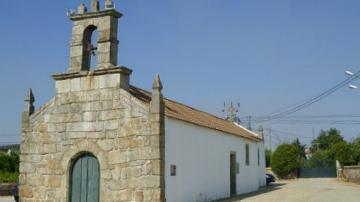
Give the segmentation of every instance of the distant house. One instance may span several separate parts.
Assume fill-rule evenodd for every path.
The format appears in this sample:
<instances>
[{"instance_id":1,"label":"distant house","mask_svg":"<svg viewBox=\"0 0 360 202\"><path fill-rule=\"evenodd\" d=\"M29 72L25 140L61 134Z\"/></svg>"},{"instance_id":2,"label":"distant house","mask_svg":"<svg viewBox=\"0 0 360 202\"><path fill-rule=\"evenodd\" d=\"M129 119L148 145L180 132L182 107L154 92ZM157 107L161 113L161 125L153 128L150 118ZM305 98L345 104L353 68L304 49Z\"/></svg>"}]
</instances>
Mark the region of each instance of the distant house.
<instances>
[{"instance_id":1,"label":"distant house","mask_svg":"<svg viewBox=\"0 0 360 202\"><path fill-rule=\"evenodd\" d=\"M310 159L312 155L311 150L308 148L307 147L304 151L306 159Z\"/></svg>"},{"instance_id":2,"label":"distant house","mask_svg":"<svg viewBox=\"0 0 360 202\"><path fill-rule=\"evenodd\" d=\"M56 90L55 95L48 103L36 110L33 104L35 100L31 89L27 95L25 101L25 109L22 116L22 131L20 177L20 197L25 201L78 201L85 198L89 201L160 201L179 202L206 201L254 191L265 185L265 161L263 137L237 124L163 97L160 76L155 77L151 93L130 85L131 69L117 66L117 58L118 42L117 38L118 20L122 15L112 7L113 3L107 0L105 10L100 10L98 1L92 1L91 11L87 11L85 5L81 4L77 13L69 13L69 17L73 22L73 29L70 54L70 67L66 73L54 75ZM94 71L90 69L90 60L96 52L98 63ZM91 37L97 29L99 38L96 46L91 45Z\"/></svg>"}]
</instances>

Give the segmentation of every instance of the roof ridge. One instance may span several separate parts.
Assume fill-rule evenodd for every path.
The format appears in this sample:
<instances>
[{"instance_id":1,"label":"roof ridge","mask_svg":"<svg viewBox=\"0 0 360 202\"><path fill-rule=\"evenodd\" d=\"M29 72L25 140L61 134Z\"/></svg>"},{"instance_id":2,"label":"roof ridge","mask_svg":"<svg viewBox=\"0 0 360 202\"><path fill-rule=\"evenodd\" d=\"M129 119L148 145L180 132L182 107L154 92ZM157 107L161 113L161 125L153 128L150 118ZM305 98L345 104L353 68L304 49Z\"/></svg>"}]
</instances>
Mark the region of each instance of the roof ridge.
<instances>
[{"instance_id":1,"label":"roof ridge","mask_svg":"<svg viewBox=\"0 0 360 202\"><path fill-rule=\"evenodd\" d=\"M211 113L195 108L190 106L190 105L182 103L178 101L176 101L172 99L168 98L164 96L164 99L170 101L184 106L196 111L201 112L218 119L232 123L232 122L225 119L219 117ZM145 92L150 94L151 96L151 92L135 86L131 85L131 87L133 87L139 90L141 90Z\"/></svg>"},{"instance_id":2,"label":"roof ridge","mask_svg":"<svg viewBox=\"0 0 360 202\"><path fill-rule=\"evenodd\" d=\"M204 127L220 131L256 141L264 141L254 132L249 130L243 126L217 116L208 112L200 110L190 106L174 100L164 97L165 104L166 106L165 115L170 118L174 118L183 121L198 125ZM135 86L130 85L130 89L133 91L133 95L144 102L151 102L151 92Z\"/></svg>"}]
</instances>

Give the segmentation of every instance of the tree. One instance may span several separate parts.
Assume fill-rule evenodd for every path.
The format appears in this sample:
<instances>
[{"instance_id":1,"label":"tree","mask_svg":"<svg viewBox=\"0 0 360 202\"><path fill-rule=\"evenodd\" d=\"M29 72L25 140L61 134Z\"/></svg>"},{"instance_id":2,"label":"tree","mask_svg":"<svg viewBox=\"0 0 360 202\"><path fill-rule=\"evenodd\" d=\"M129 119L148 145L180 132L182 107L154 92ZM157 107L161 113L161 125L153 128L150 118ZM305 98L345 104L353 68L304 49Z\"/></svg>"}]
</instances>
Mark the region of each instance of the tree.
<instances>
[{"instance_id":1,"label":"tree","mask_svg":"<svg viewBox=\"0 0 360 202\"><path fill-rule=\"evenodd\" d=\"M345 142L338 142L332 146L330 152L334 159L339 161L342 165L350 165L354 164L354 161L352 152L351 145Z\"/></svg>"},{"instance_id":2,"label":"tree","mask_svg":"<svg viewBox=\"0 0 360 202\"><path fill-rule=\"evenodd\" d=\"M283 144L278 146L278 147L273 154L271 158L271 166L273 171L278 177L283 178L287 178L292 175L296 176L297 168L298 170L300 164L299 159L298 151L296 147L294 145L290 144Z\"/></svg>"},{"instance_id":3,"label":"tree","mask_svg":"<svg viewBox=\"0 0 360 202\"><path fill-rule=\"evenodd\" d=\"M360 136L355 138L354 138L352 142L352 143L356 144L360 144Z\"/></svg>"},{"instance_id":4,"label":"tree","mask_svg":"<svg viewBox=\"0 0 360 202\"><path fill-rule=\"evenodd\" d=\"M334 166L335 164L335 160L333 156L329 150L316 150L312 155L310 159L306 161L306 165L305 167L313 168L320 167L325 167Z\"/></svg>"},{"instance_id":5,"label":"tree","mask_svg":"<svg viewBox=\"0 0 360 202\"><path fill-rule=\"evenodd\" d=\"M292 142L292 146L293 145L295 146L297 150L299 155L299 159L302 160L300 159L306 158L305 150L306 146L305 144L301 144L301 143L298 138Z\"/></svg>"},{"instance_id":6,"label":"tree","mask_svg":"<svg viewBox=\"0 0 360 202\"><path fill-rule=\"evenodd\" d=\"M355 165L360 165L360 137L358 137L354 139L350 144L352 157L353 163Z\"/></svg>"},{"instance_id":7,"label":"tree","mask_svg":"<svg viewBox=\"0 0 360 202\"><path fill-rule=\"evenodd\" d=\"M322 130L317 138L312 141L311 151L315 151L319 149L324 150L328 150L335 144L339 142L345 142L342 136L341 135L340 131L334 128L329 129L331 130L325 131Z\"/></svg>"}]
</instances>

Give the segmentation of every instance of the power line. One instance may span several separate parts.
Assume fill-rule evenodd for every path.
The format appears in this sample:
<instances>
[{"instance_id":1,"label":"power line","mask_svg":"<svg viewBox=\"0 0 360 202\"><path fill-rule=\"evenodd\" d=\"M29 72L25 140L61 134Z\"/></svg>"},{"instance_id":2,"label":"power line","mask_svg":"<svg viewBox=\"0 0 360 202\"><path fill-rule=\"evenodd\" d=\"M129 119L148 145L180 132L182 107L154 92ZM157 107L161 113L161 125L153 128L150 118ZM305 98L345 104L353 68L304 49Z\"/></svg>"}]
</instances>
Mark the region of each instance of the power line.
<instances>
[{"instance_id":1,"label":"power line","mask_svg":"<svg viewBox=\"0 0 360 202\"><path fill-rule=\"evenodd\" d=\"M291 116L281 117L284 119L305 118L303 119L310 118L308 119L315 118L313 119L322 118L353 118L360 117L360 114L330 114L326 115L313 115L295 116ZM253 120L259 120L263 118L263 117L252 116L253 118ZM242 121L245 122L246 122L246 120Z\"/></svg>"},{"instance_id":2,"label":"power line","mask_svg":"<svg viewBox=\"0 0 360 202\"><path fill-rule=\"evenodd\" d=\"M333 125L331 124L338 125L360 125L360 120L272 120L271 123L274 124L301 124L305 125L320 124L326 124Z\"/></svg>"},{"instance_id":3,"label":"power line","mask_svg":"<svg viewBox=\"0 0 360 202\"><path fill-rule=\"evenodd\" d=\"M357 118L360 118L360 114L328 114L326 115L313 115L295 116L291 116L283 117L280 119L275 119L267 121L276 124L334 124L351 125L355 125L360 124L360 120ZM258 120L260 118L256 117L255 116L255 120Z\"/></svg>"},{"instance_id":4,"label":"power line","mask_svg":"<svg viewBox=\"0 0 360 202\"><path fill-rule=\"evenodd\" d=\"M293 116L283 117L286 118L290 118L288 119L297 118L353 118L360 117L360 114L331 114L327 115L316 115L300 116Z\"/></svg>"},{"instance_id":5,"label":"power line","mask_svg":"<svg viewBox=\"0 0 360 202\"><path fill-rule=\"evenodd\" d=\"M268 138L269 143L268 149L272 150L272 146L273 142L272 139L275 139L278 145L283 143L288 142L289 138L289 136L299 138L304 138L313 139L313 137L304 136L289 132L284 131L271 128L264 128L264 129L269 131L268 135L269 139ZM287 137L281 138L279 136L279 135L283 136L284 135Z\"/></svg>"},{"instance_id":6,"label":"power line","mask_svg":"<svg viewBox=\"0 0 360 202\"><path fill-rule=\"evenodd\" d=\"M341 88L347 85L351 82L356 79L360 76L360 71L358 71L352 76L339 83L333 87L322 93L300 104L294 105L288 106L290 107L285 107L285 110L278 110L279 112L268 114L270 115L264 116L257 121L259 122L263 122L284 117L294 113L303 109L315 103L332 94Z\"/></svg>"},{"instance_id":7,"label":"power line","mask_svg":"<svg viewBox=\"0 0 360 202\"><path fill-rule=\"evenodd\" d=\"M280 130L279 130L272 128L271 130L277 133L278 133L290 136L294 136L300 138L306 138L313 139L313 137L304 136L293 133Z\"/></svg>"}]
</instances>

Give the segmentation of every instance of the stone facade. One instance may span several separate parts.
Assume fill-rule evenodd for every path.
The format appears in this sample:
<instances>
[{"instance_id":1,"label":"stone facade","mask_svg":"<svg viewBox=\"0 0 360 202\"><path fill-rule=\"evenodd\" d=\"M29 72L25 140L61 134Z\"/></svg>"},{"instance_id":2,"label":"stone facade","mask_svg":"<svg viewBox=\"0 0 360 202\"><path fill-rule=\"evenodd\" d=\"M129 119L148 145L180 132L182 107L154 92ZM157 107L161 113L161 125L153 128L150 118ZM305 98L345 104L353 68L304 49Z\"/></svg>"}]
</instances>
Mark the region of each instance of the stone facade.
<instances>
[{"instance_id":1,"label":"stone facade","mask_svg":"<svg viewBox=\"0 0 360 202\"><path fill-rule=\"evenodd\" d=\"M20 166L20 193L21 201L25 202L30 201L65 202L69 201L71 171L74 161L84 153L90 153L96 157L100 165L100 201L164 201L164 131L164 106L161 92L162 86L158 76L154 83L151 103L148 103L139 100L128 92L131 70L124 67L117 67L117 39L111 37L117 35L117 19L120 15L114 10L106 10L75 14L70 17L74 22L73 34L71 48L71 64L67 73L54 75L56 90L56 94L49 103L34 111L34 96L30 90L25 100L25 107L22 117L22 126ZM81 42L80 35L89 25L99 27L99 63L95 71L91 71L81 63L85 53L82 49L85 45L81 43L76 45L76 41ZM97 9L97 5L93 3L93 9Z\"/></svg>"}]
</instances>

